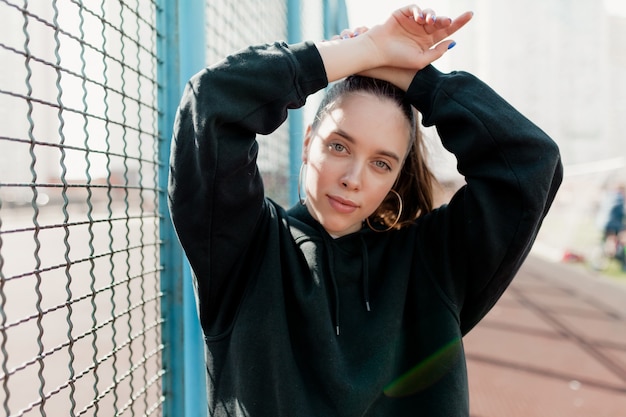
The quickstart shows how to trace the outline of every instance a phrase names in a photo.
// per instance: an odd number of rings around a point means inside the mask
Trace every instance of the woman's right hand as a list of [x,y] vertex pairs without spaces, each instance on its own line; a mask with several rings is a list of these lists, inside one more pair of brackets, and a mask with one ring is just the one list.
[[377,73],[396,76],[400,73],[402,81],[423,68],[442,56],[453,43],[448,37],[465,25],[473,16],[473,12],[465,12],[454,20],[447,17],[437,17],[431,9],[422,9],[412,4],[397,10],[382,24],[368,29],[362,27],[353,31],[347,31],[327,42],[318,43],[317,45],[325,65],[329,82],[357,73]]
[[363,34],[373,42],[373,52],[379,56],[383,66],[420,70],[441,57],[455,43],[449,37],[471,20],[473,12],[465,12],[455,19],[443,16],[437,16],[432,9],[421,9],[417,6],[412,5],[396,10],[385,23],[376,26]]

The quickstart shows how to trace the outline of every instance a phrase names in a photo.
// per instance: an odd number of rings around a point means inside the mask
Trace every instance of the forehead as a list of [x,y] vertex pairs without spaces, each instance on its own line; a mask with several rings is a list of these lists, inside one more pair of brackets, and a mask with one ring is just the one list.
[[403,154],[408,147],[410,140],[410,130],[409,121],[399,106],[389,98],[380,97],[367,93],[352,93],[340,98],[328,112],[321,119],[317,130],[319,135],[327,135],[338,129],[363,142],[387,146],[401,149]]

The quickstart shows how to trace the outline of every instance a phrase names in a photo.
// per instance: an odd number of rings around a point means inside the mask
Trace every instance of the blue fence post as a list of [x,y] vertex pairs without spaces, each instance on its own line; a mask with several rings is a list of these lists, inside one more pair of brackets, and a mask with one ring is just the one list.
[[[295,204],[298,200],[298,190],[299,172],[301,163],[302,143],[302,139],[304,131],[304,115],[302,109],[290,110],[288,122],[289,124],[289,139],[290,181],[289,196],[290,204]],[[288,43],[292,44],[302,41],[301,18],[301,7],[300,0],[287,0],[287,19]]]
[[333,36],[339,34],[344,29],[350,28],[347,10],[347,6],[345,0],[323,0],[324,20],[324,37],[328,39]]
[[[186,417],[205,417],[207,413],[206,371],[204,353],[204,343],[196,306],[194,289],[192,284],[191,269],[187,261],[185,261],[183,271],[184,319],[185,327],[184,344],[185,390],[184,394]],[[185,0],[180,3],[181,30],[179,44],[181,67],[180,89],[181,93],[190,77],[205,67],[205,37],[204,0]]]
[[162,243],[160,253],[163,269],[161,273],[161,289],[164,294],[161,308],[164,321],[162,328],[162,338],[165,347],[162,354],[163,366],[166,371],[163,378],[163,417],[203,417],[207,414],[203,345],[196,309],[190,271],[170,220],[167,203],[167,186],[169,170],[170,140],[176,110],[187,79],[205,65],[204,24],[204,0],[157,0],[157,31],[159,35],[157,42],[158,71],[157,76],[159,87],[158,95],[159,117],[159,160],[161,164],[159,171],[160,238]]

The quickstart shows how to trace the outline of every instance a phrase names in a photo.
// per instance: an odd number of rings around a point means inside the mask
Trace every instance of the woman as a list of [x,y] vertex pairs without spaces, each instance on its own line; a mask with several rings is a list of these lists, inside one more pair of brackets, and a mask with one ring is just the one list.
[[[470,12],[453,19],[436,16],[432,10],[409,5],[393,13],[385,23],[329,42],[261,45],[238,52],[192,78],[181,101],[172,144],[170,195],[172,219],[194,274],[201,323],[205,335],[209,414],[213,416],[465,416],[469,415],[468,384],[461,338],[489,311],[524,261],[561,180],[561,165],[556,144],[484,84],[466,72],[444,74],[429,65],[455,44],[447,38],[472,19]],[[271,133],[286,119],[287,109],[301,107],[309,95],[346,76],[323,103],[303,142],[302,201],[288,211],[266,198],[256,163],[257,147],[254,135]],[[431,175],[425,166],[412,107],[421,113],[424,126],[436,125],[444,146],[458,157],[458,169],[467,182],[445,206],[432,210]]]

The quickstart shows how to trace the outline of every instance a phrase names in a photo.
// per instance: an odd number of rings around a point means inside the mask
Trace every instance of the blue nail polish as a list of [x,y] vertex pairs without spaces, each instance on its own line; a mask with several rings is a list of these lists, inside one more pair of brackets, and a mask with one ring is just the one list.
[[344,35],[343,34],[342,39],[348,39],[349,37],[349,35]]
[[436,22],[436,18],[437,18],[434,14],[432,17],[433,22]]
[[447,48],[448,50],[453,48],[456,44],[456,43],[454,40],[453,42],[449,44]]

